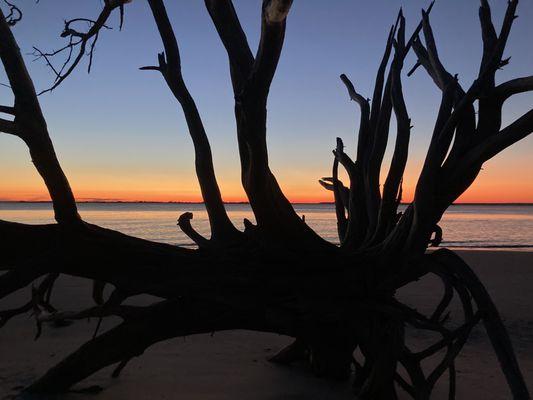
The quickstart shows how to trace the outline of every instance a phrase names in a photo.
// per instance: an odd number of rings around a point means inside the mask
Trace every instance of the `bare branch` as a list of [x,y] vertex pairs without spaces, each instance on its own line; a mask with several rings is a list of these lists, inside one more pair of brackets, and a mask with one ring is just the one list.
[[340,163],[345,169],[352,179],[356,168],[355,164],[352,160],[344,151],[344,146],[343,142],[341,138],[337,138],[337,144],[336,148],[333,152],[335,156]]
[[488,138],[477,146],[472,149],[465,157],[464,164],[470,165],[478,163],[482,163],[490,159],[508,147],[526,137],[533,132],[533,110],[530,110],[498,133]]
[[292,2],[287,0],[263,0],[261,36],[255,62],[245,36],[232,4],[229,0],[206,0],[206,6],[228,54],[235,97],[235,110],[241,167],[241,181],[249,200],[257,221],[259,230],[272,241],[292,241],[297,237],[312,245],[330,246],[306,225],[295,211],[281,189],[268,165],[268,152],[266,140],[266,107],[269,89],[276,69],[283,46],[287,14]]
[[[343,204],[345,208],[348,208],[349,200],[349,192],[350,192],[349,188],[345,186],[343,182],[339,179],[337,179],[339,190],[340,196]],[[333,181],[333,177],[323,177],[317,182],[325,189],[330,191],[334,191]],[[335,163],[336,158],[334,158]]]
[[423,31],[427,48],[427,52],[430,63],[435,73],[435,75],[438,81],[438,86],[441,88],[445,87],[450,81],[452,78],[451,74],[446,71],[439,58],[437,49],[434,38],[432,29],[429,22],[429,18],[428,14],[424,11],[422,11],[422,21]]
[[335,204],[335,208],[337,220],[338,237],[341,244],[342,244],[346,236],[347,222],[345,211],[345,204],[347,204],[343,199],[341,192],[341,184],[338,178],[338,166],[339,162],[336,156],[333,163],[332,174],[332,182]]
[[500,101],[504,101],[513,95],[530,91],[533,91],[533,76],[528,76],[526,77],[518,78],[510,80],[499,85],[494,89],[494,95],[500,99]]
[[245,90],[255,93],[257,90],[260,97],[265,97],[265,101],[273,78],[275,73],[282,49],[285,35],[286,18],[293,0],[263,0],[262,23],[261,37],[256,57],[250,77],[249,84]]
[[[508,4],[498,39],[492,54],[492,59],[487,61],[486,69],[492,71],[493,74],[497,69],[506,64],[507,64],[508,60],[502,60],[504,51],[506,46],[509,35],[514,21],[518,17],[515,15],[518,4],[518,0],[508,0]],[[479,74],[482,75],[483,71]]]
[[[8,106],[0,105],[0,113],[2,113],[10,115],[15,116],[15,108],[11,106]],[[10,88],[9,85],[8,87]]]
[[481,27],[482,32],[483,48],[483,54],[481,63],[480,67],[480,71],[484,70],[491,57],[497,43],[498,38],[493,24],[492,22],[490,6],[487,0],[481,0],[481,4],[479,10],[479,16]]
[[[410,38],[407,42],[405,46],[405,52],[408,52],[411,48],[413,44],[413,43],[418,37],[423,28],[423,21],[420,21],[419,25],[417,27],[413,32]],[[432,10],[435,3],[435,0],[433,0],[425,11],[425,14],[429,16]],[[405,53],[404,56],[406,55]]]
[[179,216],[177,224],[184,233],[195,243],[201,248],[208,248],[210,245],[209,240],[204,237],[197,232],[192,226],[190,222],[193,218],[193,213],[187,212],[182,214]]
[[39,104],[33,83],[29,75],[17,44],[1,10],[0,11],[0,57],[10,84],[15,100],[13,109],[3,109],[15,116],[14,123],[2,119],[1,125],[3,130],[21,137],[29,147],[31,158],[44,181],[52,198],[56,220],[63,223],[79,223],[80,220],[72,191],[65,175],[62,170],[53,148],[42,111]]
[[[195,162],[196,172],[212,230],[212,241],[234,242],[240,236],[240,232],[235,228],[227,215],[214,171],[211,149],[202,121],[195,102],[190,93],[183,79],[181,68],[181,59],[177,40],[162,0],[148,0],[166,52],[158,54],[159,67],[143,67],[144,70],[157,70],[161,72],[168,86],[181,105],[195,149]],[[190,218],[183,220],[180,225],[189,236],[193,235],[193,240],[203,242],[194,232],[188,222]]]
[[12,121],[7,120],[0,118],[0,132],[2,132],[18,136],[21,134],[20,130],[16,123]]
[[369,100],[363,97],[363,96],[356,92],[355,88],[354,88],[353,84],[345,74],[341,74],[340,77],[341,81],[345,84],[346,87],[351,100],[352,100],[358,103],[362,109],[366,109],[365,110],[370,108]]
[[[63,31],[60,36],[68,39],[69,43],[57,50],[50,52],[44,52],[39,49],[34,47],[34,54],[37,59],[43,58],[46,63],[52,70],[56,76],[54,84],[51,87],[40,92],[39,95],[48,92],[52,91],[60,85],[76,68],[82,60],[84,56],[88,56],[89,60],[88,65],[88,73],[91,70],[95,49],[99,34],[102,29],[112,29],[106,23],[113,10],[117,8],[121,9],[121,18],[120,27],[122,27],[123,19],[123,5],[132,1],[130,0],[105,0],[103,8],[96,20],[84,18],[75,18],[65,22]],[[51,58],[66,51],[68,53],[60,68],[56,68],[52,63]],[[82,31],[73,26],[81,22],[89,24],[89,30]],[[78,53],[73,57],[75,47]],[[89,44],[92,38],[91,44]]]
[[374,130],[376,129],[378,119],[381,107],[381,103],[383,95],[383,89],[385,82],[385,71],[388,64],[390,55],[392,50],[393,42],[395,32],[395,28],[393,25],[390,30],[388,38],[386,44],[385,51],[383,56],[376,76],[371,108],[370,125],[371,129]]
[[21,20],[23,15],[21,10],[15,5],[9,1],[7,0],[3,0],[6,5],[7,5],[9,9],[9,13],[4,17],[6,22],[9,26],[13,26]]
[[434,253],[434,258],[445,265],[447,269],[452,270],[465,282],[477,305],[481,316],[490,339],[508,383],[515,398],[529,398],[528,390],[518,364],[510,339],[496,307],[483,285],[468,265],[458,256],[445,248]]
[[396,49],[396,54],[391,67],[392,83],[391,95],[393,108],[396,117],[397,125],[397,130],[395,146],[388,174],[384,185],[377,232],[375,237],[381,240],[389,233],[396,221],[397,207],[400,202],[396,200],[401,196],[401,186],[408,157],[408,152],[410,136],[411,124],[404,98],[401,80],[401,73],[403,66],[403,58],[405,57],[404,46],[405,19],[401,16]]
[[369,128],[370,110],[370,102],[361,95],[357,93],[352,83],[344,73],[340,77],[347,89],[350,99],[358,103],[360,107],[361,111],[359,126],[357,153],[357,160],[362,163],[365,156],[370,134]]
[[205,0],[205,4],[219,35],[222,42],[227,51],[230,64],[233,84],[235,94],[239,94],[251,72],[254,61],[254,57],[251,51],[245,34],[238,18],[231,0]]

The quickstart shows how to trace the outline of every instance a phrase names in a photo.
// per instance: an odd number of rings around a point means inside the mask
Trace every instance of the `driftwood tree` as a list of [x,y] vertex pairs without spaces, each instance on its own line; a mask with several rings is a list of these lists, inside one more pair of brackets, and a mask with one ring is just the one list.
[[[344,152],[342,139],[337,139],[331,175],[320,182],[334,193],[340,246],[324,241],[296,214],[269,168],[266,140],[267,97],[282,49],[291,0],[263,0],[261,37],[256,55],[252,53],[231,0],[205,0],[205,4],[228,55],[235,98],[235,115],[243,184],[257,223],[246,222],[244,232],[238,231],[227,216],[215,176],[210,146],[197,108],[181,73],[179,47],[162,0],[147,0],[164,46],[157,65],[142,68],[160,73],[183,110],[194,145],[198,178],[211,226],[211,238],[205,238],[192,228],[190,212],[179,217],[179,227],[197,243],[199,249],[191,250],[135,238],[84,222],[79,216],[72,191],[56,157],[36,93],[10,28],[22,16],[10,3],[10,15],[0,17],[0,54],[14,97],[14,106],[1,106],[0,111],[13,118],[0,119],[0,130],[23,139],[52,199],[57,224],[39,226],[0,221],[0,298],[36,283],[31,300],[19,308],[0,311],[1,326],[18,314],[35,311],[39,330],[44,321],[119,316],[124,322],[87,342],[23,391],[26,395],[62,392],[107,365],[117,364],[116,377],[131,358],[141,355],[151,344],[173,337],[229,329],[244,329],[273,332],[295,337],[295,342],[272,359],[284,364],[306,358],[319,376],[347,379],[355,365],[354,386],[359,399],[394,399],[399,387],[416,399],[428,399],[436,382],[444,374],[449,373],[450,399],[455,397],[455,359],[476,323],[483,322],[515,400],[530,398],[506,331],[490,297],[472,270],[454,252],[444,249],[426,253],[444,211],[473,183],[484,162],[533,131],[533,109],[503,129],[501,125],[502,106],[510,96],[533,89],[533,77],[524,77],[496,85],[495,73],[509,61],[502,57],[519,1],[509,1],[500,33],[496,33],[487,0],[481,0],[480,15],[483,44],[483,54],[477,79],[465,90],[440,60],[429,19],[429,10],[423,11],[421,23],[407,40],[402,12],[391,29],[377,74],[371,102],[357,92],[347,76],[341,75],[350,97],[361,107],[357,154],[354,159]],[[412,50],[442,94],[442,100],[414,198],[402,214],[399,210],[411,126],[402,91],[402,69],[407,54]],[[126,0],[106,0],[97,20],[78,19],[66,22],[62,36],[69,42],[63,49],[50,53],[35,50],[56,72],[55,88],[77,67],[88,52],[90,60],[98,35],[115,9],[123,19]],[[59,273],[94,280],[95,307],[75,312],[56,311],[49,302],[53,285]],[[396,300],[396,289],[430,274],[438,276],[444,284],[444,295],[432,315],[426,316]],[[413,352],[405,344],[405,324],[442,335],[441,339],[423,351]],[[382,191],[379,180],[393,112],[397,124],[394,154]],[[456,294],[464,310],[464,320],[458,328],[446,326],[444,314]],[[137,294],[152,294],[163,299],[147,307],[125,305],[126,299]],[[422,361],[434,355],[443,356],[433,369],[422,368]],[[338,176],[340,166],[348,172],[349,185],[343,185]],[[54,68],[53,57],[65,53],[65,63]],[[103,285],[115,288],[109,298],[103,299]],[[78,21],[90,23],[87,32],[75,28]],[[365,356],[361,363],[352,358],[356,348]]]

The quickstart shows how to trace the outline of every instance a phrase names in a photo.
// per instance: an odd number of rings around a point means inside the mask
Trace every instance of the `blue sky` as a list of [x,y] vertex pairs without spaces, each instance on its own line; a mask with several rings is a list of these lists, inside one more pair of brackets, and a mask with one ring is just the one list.
[[[124,31],[118,32],[118,14],[111,18],[113,29],[101,33],[91,74],[87,76],[85,64],[52,93],[41,96],[41,101],[58,154],[79,198],[124,198],[127,194],[142,199],[171,198],[176,200],[193,198],[199,194],[194,175],[192,146],[179,106],[157,73],[138,71],[139,66],[154,64],[162,46],[145,0],[134,0],[126,9]],[[357,108],[350,102],[338,75],[346,72],[360,92],[370,98],[376,69],[383,51],[386,35],[401,5],[410,31],[419,22],[421,8],[429,2],[416,0],[337,0],[333,1],[295,0],[289,17],[285,46],[269,99],[268,136],[271,166],[291,199],[296,200],[324,194],[316,183],[317,178],[328,175],[336,136],[342,136],[349,150],[353,151],[358,118]],[[226,198],[233,201],[242,196],[227,57],[201,0],[166,1],[182,53],[183,75],[200,110],[212,145],[218,178]],[[63,44],[59,36],[65,19],[76,17],[95,17],[103,5],[97,0],[46,0],[39,3],[19,0],[25,19],[13,29],[38,89],[45,89],[54,77],[41,61],[32,62],[32,45],[49,51]],[[431,17],[441,57],[450,72],[459,74],[460,82],[468,86],[478,70],[481,48],[477,0],[440,0],[435,4]],[[513,193],[517,201],[533,201],[532,163],[533,139],[529,138],[486,164],[469,200],[493,192]],[[413,124],[410,161],[405,185],[412,187],[428,143],[441,94],[421,68],[412,78],[404,77],[405,95]],[[40,198],[45,190],[32,168],[25,148],[16,138],[1,136],[0,141],[0,198]],[[498,74],[498,81],[533,74],[533,1],[522,0],[506,53],[512,55],[511,64]],[[260,24],[260,0],[233,0],[253,50],[257,46]],[[504,121],[508,122],[532,108],[533,96],[527,93],[509,101],[505,108]],[[506,0],[492,0],[493,18],[498,30],[506,7]],[[8,88],[0,88],[2,104],[10,103]],[[412,56],[406,64],[406,70],[415,62]]]

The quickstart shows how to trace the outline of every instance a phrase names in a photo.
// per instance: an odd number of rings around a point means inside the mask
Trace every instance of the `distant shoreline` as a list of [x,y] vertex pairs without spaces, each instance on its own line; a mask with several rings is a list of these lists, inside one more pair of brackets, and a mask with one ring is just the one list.
[[[76,204],[166,204],[203,205],[203,202],[170,201],[166,202],[156,201],[106,201],[91,200],[87,201],[77,201]],[[533,206],[533,203],[500,203],[496,202],[484,203],[453,203],[453,205],[470,206]],[[7,204],[52,204],[52,201],[35,201],[13,200],[0,200],[0,203]],[[334,205],[334,202],[290,202],[294,205]],[[224,204],[231,205],[249,205],[249,202],[224,202]],[[401,205],[408,205],[411,203],[401,203]]]

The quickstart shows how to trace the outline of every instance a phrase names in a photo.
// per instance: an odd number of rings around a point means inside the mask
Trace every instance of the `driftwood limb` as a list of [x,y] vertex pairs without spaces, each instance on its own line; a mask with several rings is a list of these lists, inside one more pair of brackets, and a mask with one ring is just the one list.
[[[509,338],[491,298],[472,270],[455,254],[445,249],[426,254],[427,246],[440,243],[442,237],[438,224],[445,210],[473,183],[484,162],[533,131],[533,109],[502,129],[502,107],[507,98],[533,89],[532,77],[523,77],[495,85],[495,73],[510,61],[502,58],[519,2],[510,0],[499,34],[494,28],[488,1],[481,0],[480,15],[483,49],[478,76],[467,89],[446,68],[440,58],[429,17],[433,2],[422,14],[422,19],[408,40],[402,10],[390,30],[376,76],[372,100],[364,99],[344,73],[340,78],[360,110],[356,155],[346,154],[342,139],[337,139],[331,176],[318,181],[334,194],[340,246],[328,242],[315,233],[294,210],[269,167],[266,126],[268,96],[284,44],[291,0],[263,0],[258,51],[254,57],[231,0],[205,0],[205,5],[228,56],[235,101],[236,130],[241,164],[241,180],[257,224],[245,220],[245,232],[239,232],[228,218],[215,175],[211,149],[200,114],[182,75],[179,47],[163,0],[147,0],[164,47],[156,65],[140,68],[159,72],[184,112],[195,153],[196,172],[211,225],[211,238],[202,237],[191,225],[192,213],[182,214],[177,223],[200,249],[189,249],[139,239],[83,222],[78,214],[74,196],[56,156],[38,98],[10,28],[23,15],[7,1],[8,15],[0,14],[0,57],[15,98],[13,106],[1,105],[0,131],[20,137],[27,145],[33,161],[52,198],[57,224],[29,225],[0,221],[0,300],[17,291],[31,289],[31,299],[17,308],[0,311],[0,327],[19,314],[34,311],[38,337],[45,323],[60,323],[94,316],[99,322],[94,337],[25,390],[37,395],[61,392],[108,365],[118,364],[112,376],[118,376],[127,363],[154,343],[178,336],[229,329],[248,329],[294,336],[295,342],[272,359],[283,364],[306,359],[318,376],[339,379],[349,378],[351,364],[357,365],[354,386],[359,397],[375,400],[395,400],[397,385],[417,400],[428,399],[437,381],[448,372],[450,400],[456,396],[456,358],[477,322],[483,321],[515,399],[530,398]],[[408,157],[411,123],[403,92],[401,77],[405,59],[411,50],[443,96],[413,201],[400,213],[403,176]],[[62,35],[68,44],[54,52],[35,51],[55,73],[56,80],[50,90],[58,87],[79,65],[87,53],[90,70],[95,46],[113,11],[117,9],[122,27],[127,0],[106,0],[97,19],[77,18],[67,21]],[[93,280],[94,307],[75,311],[55,310],[50,301],[55,281],[62,274]],[[444,282],[442,299],[428,316],[402,304],[393,296],[398,288],[434,273]],[[405,347],[405,325],[440,335],[436,342],[416,354]],[[394,112],[397,133],[390,167],[386,174],[381,170]],[[445,325],[454,295],[462,307],[462,324],[454,330]],[[163,300],[146,307],[127,306],[125,300],[140,293],[159,297]],[[102,318],[118,316],[123,322],[106,332],[98,334]],[[441,356],[432,370],[422,367],[425,358]],[[345,185],[339,180],[339,164],[348,172],[349,184]],[[352,354],[358,348],[365,358],[363,363],[354,363]],[[111,295],[104,300],[104,287],[115,286]],[[57,55],[66,57],[59,67],[52,62]],[[398,365],[405,367],[408,377],[399,374]],[[80,23],[89,25],[85,32],[77,28]],[[476,118],[474,103],[479,101],[479,113]],[[381,176],[386,176],[382,191]]]

